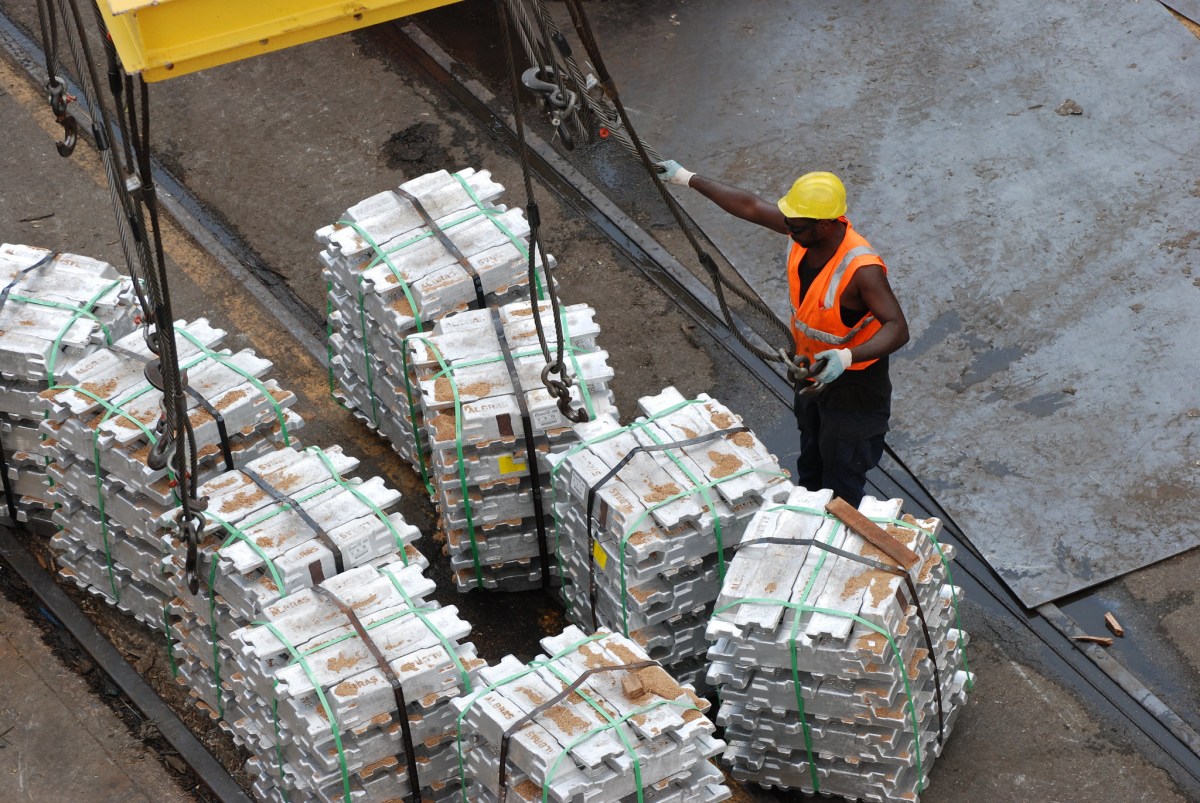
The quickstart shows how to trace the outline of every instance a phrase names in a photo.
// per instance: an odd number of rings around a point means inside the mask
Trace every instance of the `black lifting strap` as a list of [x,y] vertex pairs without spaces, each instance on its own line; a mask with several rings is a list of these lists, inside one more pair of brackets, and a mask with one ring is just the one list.
[[420,803],[421,799],[417,768],[417,760],[407,710],[407,705],[403,691],[401,681],[373,640],[353,608],[334,595],[327,589],[317,584],[312,587],[315,592],[336,606],[347,619],[358,634],[360,640],[375,660],[380,670],[386,677],[393,691],[404,744],[404,750],[410,789],[410,796],[413,803]]
[[445,232],[437,224],[418,198],[402,188],[397,188],[396,192],[407,200],[417,212],[431,232],[443,246],[459,263],[472,279],[476,296],[477,309],[482,309],[486,307],[485,296],[481,280],[476,269],[472,266],[467,258]]
[[640,445],[631,450],[606,474],[589,488],[586,499],[587,543],[587,554],[589,565],[589,596],[593,630],[598,629],[595,568],[596,561],[593,554],[595,547],[595,535],[592,515],[596,492],[609,481],[638,454],[662,451],[696,445],[713,440],[720,436],[736,434],[749,431],[748,427],[739,426],[715,431],[687,439],[666,444]]
[[[336,573],[341,574],[345,569],[341,550],[328,533],[291,497],[285,494],[269,484],[256,472],[248,467],[243,466],[240,471],[252,479],[256,485],[273,498],[293,510],[316,535],[321,542],[331,551],[335,559]],[[324,580],[324,575],[317,562],[308,567],[314,579],[314,585]]]
[[[18,525],[17,514],[16,494],[9,476],[9,469],[4,450],[3,439],[0,437],[0,485],[2,485],[6,504],[13,526]],[[35,263],[17,273],[13,278],[0,292],[0,309],[4,306],[13,288],[29,273],[51,263],[56,255],[52,252]],[[0,436],[3,434],[3,422],[0,422]]]
[[541,476],[531,417],[517,368],[505,335],[498,310],[488,311],[510,378],[520,411],[533,501],[543,588],[549,587],[550,581],[549,549],[546,529]]
[[[781,537],[765,537],[742,543],[738,549],[743,549],[759,545],[779,544],[801,546],[812,546],[884,572],[903,577],[920,621],[933,671],[939,726],[938,743],[942,745],[944,737],[944,715],[940,676],[937,659],[924,612],[919,599],[915,585],[908,572],[902,568],[880,562],[871,558],[849,552],[814,539],[792,539]],[[907,667],[901,666],[901,672],[907,672]]]
[[[220,442],[223,458],[226,464],[226,470],[230,471],[236,468],[226,423],[220,411],[201,394],[189,384],[183,384],[183,390],[200,404],[216,423],[220,438]],[[140,361],[144,364],[148,364],[151,358],[120,346],[114,345],[107,348],[112,351]]]
[[597,667],[587,670],[561,692],[510,724],[502,736],[499,754],[499,770],[498,775],[499,803],[506,803],[508,790],[506,782],[507,778],[507,754],[511,735],[545,711],[557,704],[570,695],[592,675],[603,672],[620,671],[633,671],[660,665],[656,661],[649,660],[619,665],[609,665]]

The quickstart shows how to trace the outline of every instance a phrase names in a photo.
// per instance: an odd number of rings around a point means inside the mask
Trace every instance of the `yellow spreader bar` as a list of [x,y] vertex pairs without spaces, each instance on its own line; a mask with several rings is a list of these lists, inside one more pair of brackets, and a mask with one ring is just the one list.
[[150,83],[373,25],[452,3],[459,0],[360,0],[356,2],[332,2],[328,0],[97,0],[126,72],[139,73]]

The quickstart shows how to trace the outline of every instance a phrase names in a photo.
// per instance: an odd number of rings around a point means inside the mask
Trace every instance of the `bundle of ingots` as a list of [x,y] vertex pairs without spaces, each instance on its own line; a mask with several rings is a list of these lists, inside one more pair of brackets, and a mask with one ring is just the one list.
[[135,329],[138,310],[134,284],[109,264],[80,255],[53,252],[43,248],[4,243],[0,247],[0,485],[4,486],[0,507],[0,522],[26,522],[46,519],[53,504],[45,465],[53,458],[40,425],[49,408],[48,399],[58,389],[71,385],[65,373],[76,361],[114,343]]

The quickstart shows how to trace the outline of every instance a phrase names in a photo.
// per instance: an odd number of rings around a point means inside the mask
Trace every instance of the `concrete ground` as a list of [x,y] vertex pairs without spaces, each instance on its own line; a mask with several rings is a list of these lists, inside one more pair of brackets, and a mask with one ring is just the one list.
[[0,596],[0,755],[0,777],[5,801],[37,803],[69,801],[172,803],[191,799],[157,759],[87,683],[81,671],[97,672],[94,666],[66,665],[43,640],[43,633],[23,609]]
[[[519,166],[492,139],[419,79],[383,62],[369,36],[340,37],[153,87],[154,139],[170,168],[315,310],[324,310],[312,233],[360,198],[432,169],[474,166],[490,169],[509,190],[508,203],[523,203]],[[1162,756],[1073,679],[1056,675],[1026,632],[967,599],[962,610],[977,685],[922,798],[930,803],[997,799],[1039,801],[1184,801],[1200,798],[1200,791],[1167,771]],[[755,417],[762,408],[743,373],[616,253],[572,210],[540,189],[548,250],[559,258],[565,301],[586,301],[598,308],[603,343],[621,378],[614,384],[620,408],[630,416],[638,397],[674,383],[685,394],[711,391],[745,414],[755,429],[780,423]],[[0,150],[0,240],[82,253],[123,265],[102,170],[93,151],[82,145],[70,160],[61,160],[52,149],[59,132],[40,92],[7,58],[0,58],[0,119],[4,120],[7,147]],[[405,492],[404,514],[428,534],[434,521],[413,477],[384,444],[328,399],[324,368],[277,323],[272,311],[248,296],[220,265],[169,219],[164,236],[178,318],[205,315],[230,332],[229,347],[252,347],[277,365],[273,375],[301,397],[296,409],[309,421],[302,437],[309,443],[341,445],[367,463],[360,475],[381,474]],[[457,595],[443,591],[474,625],[473,639],[491,661],[512,650],[527,656],[537,632],[555,632],[563,624],[556,604],[547,596]],[[1182,659],[1194,662],[1195,555],[1140,572],[1124,586],[1138,609],[1152,609],[1163,638],[1180,638]],[[99,605],[87,609],[104,631],[161,648],[161,634],[145,632]],[[188,721],[229,769],[238,770],[239,754],[210,722],[193,714]],[[184,713],[189,707],[160,660],[147,676]],[[59,756],[50,751],[27,755],[31,772],[53,773]],[[30,9],[2,0],[0,9],[26,24],[33,21]],[[70,798],[81,801],[107,800],[92,787]],[[504,631],[518,610],[521,628]],[[135,753],[120,764],[144,762]]]

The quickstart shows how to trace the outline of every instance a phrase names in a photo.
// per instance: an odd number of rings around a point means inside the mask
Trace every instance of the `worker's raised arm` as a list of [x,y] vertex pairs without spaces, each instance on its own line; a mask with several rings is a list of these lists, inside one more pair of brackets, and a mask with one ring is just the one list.
[[690,187],[708,198],[729,214],[783,234],[788,233],[784,216],[777,206],[769,203],[749,192],[688,171],[672,159],[658,164],[662,180],[669,183]]

